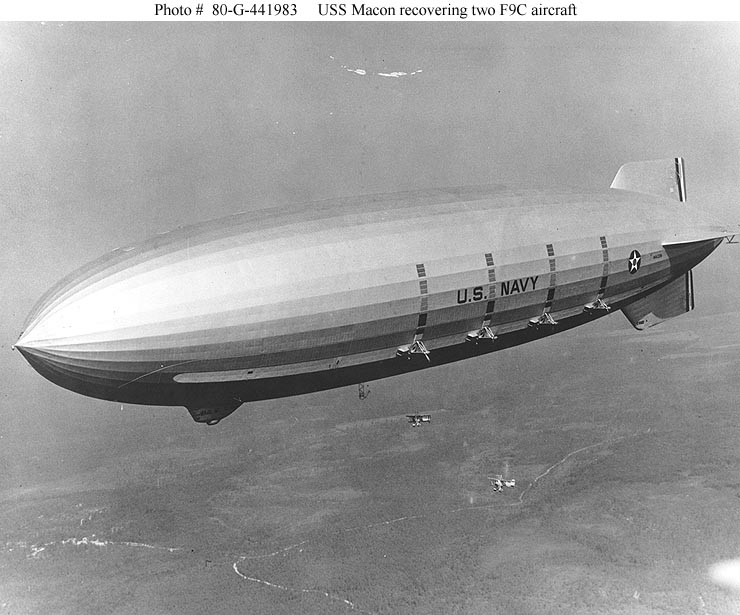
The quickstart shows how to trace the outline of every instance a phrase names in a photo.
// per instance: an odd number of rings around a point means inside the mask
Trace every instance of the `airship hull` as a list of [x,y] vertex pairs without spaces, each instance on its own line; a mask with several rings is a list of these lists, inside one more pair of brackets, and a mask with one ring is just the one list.
[[251,212],[162,235],[141,245],[118,250],[65,279],[39,302],[16,346],[39,373],[65,388],[90,396],[122,402],[188,406],[197,421],[252,400],[287,396],[362,382],[451,362],[524,343],[589,321],[655,291],[688,272],[717,246],[723,236],[684,206],[659,198],[615,190],[605,195],[551,194],[483,189],[462,189],[329,202],[275,212]]

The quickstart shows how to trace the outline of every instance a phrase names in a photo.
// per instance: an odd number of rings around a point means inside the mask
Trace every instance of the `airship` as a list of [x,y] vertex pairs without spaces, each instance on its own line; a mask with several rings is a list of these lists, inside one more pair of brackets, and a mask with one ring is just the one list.
[[621,310],[634,327],[641,330],[694,308],[692,269],[729,237],[727,229],[687,204],[683,158],[625,163],[604,193],[587,194],[570,191],[509,190],[501,187],[472,187],[335,199],[271,210],[251,211],[161,234],[138,245],[118,249],[69,275],[43,296],[32,311],[15,346],[37,372],[55,384],[84,395],[114,402],[185,407],[196,422],[215,424],[246,402],[305,394],[427,369],[541,339]]

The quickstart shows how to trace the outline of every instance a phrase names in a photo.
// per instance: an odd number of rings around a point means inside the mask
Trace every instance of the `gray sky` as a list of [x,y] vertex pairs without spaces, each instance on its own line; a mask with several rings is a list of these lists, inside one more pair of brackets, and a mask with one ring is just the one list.
[[[69,452],[69,437],[129,425],[112,404],[76,396],[43,380],[11,349],[33,304],[57,279],[103,253],[173,227],[248,209],[335,196],[465,184],[503,183],[513,187],[574,186],[589,190],[606,189],[620,164],[627,161],[681,155],[687,159],[689,200],[726,216],[734,213],[740,181],[740,28],[739,24],[607,23],[529,24],[369,24],[5,23],[0,25],[0,230],[0,364],[4,385],[0,397],[2,461],[10,482],[26,475],[29,439],[43,441],[46,471]],[[162,430],[191,421],[184,411],[150,419]],[[717,302],[722,291],[710,276],[707,285]],[[385,77],[377,73],[416,72],[413,76]]]

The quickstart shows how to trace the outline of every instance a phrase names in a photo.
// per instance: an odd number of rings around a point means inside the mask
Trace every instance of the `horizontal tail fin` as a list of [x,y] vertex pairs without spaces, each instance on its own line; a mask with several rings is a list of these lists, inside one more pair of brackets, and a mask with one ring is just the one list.
[[636,192],[656,196],[673,198],[683,203],[686,199],[686,194],[684,168],[684,160],[680,157],[676,158],[634,162],[626,163],[620,168],[611,184],[611,188]]

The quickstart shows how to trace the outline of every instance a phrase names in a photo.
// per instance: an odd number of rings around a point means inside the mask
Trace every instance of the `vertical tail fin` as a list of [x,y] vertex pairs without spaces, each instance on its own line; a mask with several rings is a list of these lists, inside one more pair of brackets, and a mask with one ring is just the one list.
[[691,269],[685,274],[660,289],[622,308],[623,312],[631,323],[636,329],[641,330],[654,326],[664,321],[694,309],[693,273]]
[[681,202],[686,201],[686,193],[684,169],[684,160],[680,157],[675,158],[625,163],[615,176],[610,188],[636,192],[656,196],[673,198]]

